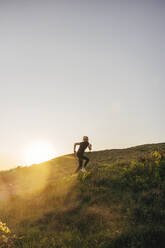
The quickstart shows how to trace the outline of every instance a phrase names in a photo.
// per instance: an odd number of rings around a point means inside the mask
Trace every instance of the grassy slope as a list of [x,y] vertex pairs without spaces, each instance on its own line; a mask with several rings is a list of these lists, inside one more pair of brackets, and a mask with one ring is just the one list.
[[[163,179],[157,176],[158,173],[149,167],[150,161],[142,158],[149,157],[153,151],[161,151],[165,152],[165,143],[160,144],[144,145],[126,149],[119,149],[94,152],[86,154],[91,160],[88,169],[88,173],[77,175],[73,174],[77,162],[72,154],[60,157],[41,164],[23,168],[18,168],[0,173],[1,192],[2,203],[0,207],[0,213],[2,221],[6,222],[10,228],[23,238],[17,241],[16,247],[41,247],[45,248],[62,247],[99,248],[108,247],[161,247],[161,240],[164,241],[165,229],[164,231],[165,218],[164,205]],[[138,161],[143,160],[136,167],[134,161]]]

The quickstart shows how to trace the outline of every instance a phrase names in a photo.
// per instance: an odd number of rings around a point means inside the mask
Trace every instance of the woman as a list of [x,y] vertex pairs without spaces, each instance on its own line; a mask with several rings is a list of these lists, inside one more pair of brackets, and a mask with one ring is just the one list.
[[[85,172],[86,171],[85,167],[86,167],[89,161],[89,158],[85,156],[84,157],[84,153],[87,147],[88,147],[88,148],[91,152],[92,148],[92,145],[89,143],[88,138],[89,137],[85,136],[83,138],[83,142],[77,143],[74,144],[74,154],[77,155],[79,162],[79,166],[76,171],[77,173],[81,168],[81,171]],[[79,148],[77,152],[76,151],[76,146],[79,145]],[[85,163],[83,167],[83,164],[83,160],[85,160]]]

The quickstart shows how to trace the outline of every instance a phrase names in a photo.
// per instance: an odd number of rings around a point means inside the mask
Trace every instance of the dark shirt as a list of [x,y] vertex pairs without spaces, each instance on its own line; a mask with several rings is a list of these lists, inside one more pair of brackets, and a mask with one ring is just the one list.
[[88,147],[89,143],[88,141],[84,141],[86,142],[81,142],[78,150],[77,155],[83,155],[84,152],[87,147]]

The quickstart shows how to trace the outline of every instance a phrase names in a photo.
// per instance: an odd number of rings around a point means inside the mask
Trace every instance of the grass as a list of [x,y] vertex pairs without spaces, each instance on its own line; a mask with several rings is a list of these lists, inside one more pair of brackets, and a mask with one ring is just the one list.
[[73,155],[66,155],[39,165],[35,165],[25,168],[18,168],[8,171],[0,173],[0,181],[6,191],[6,196],[3,200],[0,209],[1,220],[7,224],[11,232],[17,235],[10,242],[6,243],[4,247],[8,247],[12,243],[12,248],[50,248],[112,248],[133,248],[164,247],[165,237],[165,195],[164,191],[165,181],[165,143],[160,144],[145,145],[132,148],[117,150],[108,150],[95,152],[86,154],[90,157],[90,162],[87,173],[73,174],[76,166],[76,162]]

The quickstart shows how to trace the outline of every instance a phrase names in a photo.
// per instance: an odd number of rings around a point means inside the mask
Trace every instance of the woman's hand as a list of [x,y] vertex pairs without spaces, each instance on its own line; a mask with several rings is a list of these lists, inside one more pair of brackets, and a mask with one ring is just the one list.
[[89,143],[88,147],[91,152],[92,149],[92,145],[90,144]]

